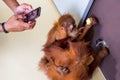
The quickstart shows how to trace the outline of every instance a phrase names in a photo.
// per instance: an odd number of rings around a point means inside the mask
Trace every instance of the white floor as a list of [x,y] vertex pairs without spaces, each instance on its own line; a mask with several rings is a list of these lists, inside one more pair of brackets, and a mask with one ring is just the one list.
[[[18,0],[20,3],[25,2],[33,5],[33,8],[35,8],[39,6],[41,6],[41,14],[40,18],[37,19],[37,23],[34,29],[29,31],[29,30],[27,31],[14,33],[10,33],[6,34],[1,32],[0,35],[0,80],[48,80],[46,76],[44,75],[42,71],[39,70],[38,64],[40,60],[40,59],[43,55],[43,54],[42,50],[41,52],[42,46],[46,40],[47,34],[49,30],[52,26],[55,21],[57,20],[60,15],[57,11],[53,3],[52,4],[52,0]],[[7,6],[1,0],[0,3],[1,3],[0,8],[1,14],[0,18],[0,22],[4,22],[5,21],[13,14]],[[98,68],[95,72],[92,80],[105,80],[104,77]]]

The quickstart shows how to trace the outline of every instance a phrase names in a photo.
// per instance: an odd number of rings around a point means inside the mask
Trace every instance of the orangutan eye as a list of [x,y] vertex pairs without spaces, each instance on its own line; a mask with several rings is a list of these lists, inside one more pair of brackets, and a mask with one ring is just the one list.
[[65,30],[65,28],[63,27],[61,27],[61,30]]

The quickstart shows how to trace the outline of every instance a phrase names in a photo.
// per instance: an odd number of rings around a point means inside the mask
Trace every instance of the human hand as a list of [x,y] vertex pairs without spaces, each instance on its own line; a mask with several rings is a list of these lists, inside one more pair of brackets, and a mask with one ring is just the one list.
[[23,19],[26,17],[23,15],[13,15],[13,17],[12,15],[4,25],[6,30],[9,32],[20,32],[21,31],[33,29],[36,23],[35,21],[29,21],[28,23],[24,22],[23,23]]
[[15,8],[14,13],[17,14],[24,14],[28,13],[33,10],[31,5],[29,4],[24,3]]

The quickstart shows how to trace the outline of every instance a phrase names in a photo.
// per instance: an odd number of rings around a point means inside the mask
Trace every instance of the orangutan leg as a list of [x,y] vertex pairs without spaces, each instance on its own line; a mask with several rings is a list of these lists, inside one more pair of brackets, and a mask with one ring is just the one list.
[[96,46],[99,47],[99,51],[97,53],[94,58],[94,61],[89,65],[89,69],[90,71],[89,70],[91,77],[93,73],[97,66],[100,65],[100,64],[103,60],[105,57],[109,55],[109,50],[105,42],[106,41],[104,41],[100,39],[97,43]]

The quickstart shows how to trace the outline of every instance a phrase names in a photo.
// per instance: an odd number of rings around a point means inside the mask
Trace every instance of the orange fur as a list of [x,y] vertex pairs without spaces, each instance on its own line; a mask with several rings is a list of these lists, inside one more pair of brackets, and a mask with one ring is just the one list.
[[[96,22],[94,18],[89,18],[91,23],[85,25],[85,27],[83,28],[76,29],[75,23],[74,20],[71,15],[67,14],[64,14],[66,15],[61,16],[57,23],[54,26],[50,31],[48,34],[48,38],[46,43],[43,49],[43,50],[45,54],[41,60],[39,65],[41,69],[43,69],[45,73],[46,73],[50,80],[89,80],[91,77],[95,69],[101,62],[109,53],[108,48],[107,48],[104,46],[101,47],[101,48],[95,56],[94,55],[94,50],[91,46],[90,43],[86,42],[85,43],[84,37],[88,31]],[[63,30],[63,29],[62,28],[66,28],[64,30],[66,33],[58,32]],[[93,57],[93,61],[92,62],[88,61],[91,59],[91,55]],[[69,22],[70,24],[70,25],[68,24]],[[71,26],[72,24],[72,28]]]

